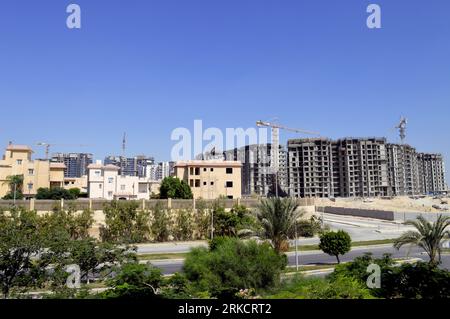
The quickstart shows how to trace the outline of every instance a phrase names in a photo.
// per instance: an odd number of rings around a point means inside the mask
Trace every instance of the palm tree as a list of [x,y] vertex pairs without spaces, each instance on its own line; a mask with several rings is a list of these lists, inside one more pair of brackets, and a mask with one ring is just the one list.
[[8,184],[10,188],[10,194],[17,194],[18,192],[22,192],[23,185],[24,181],[24,176],[22,175],[11,175],[6,177],[6,182],[5,180],[4,184]]
[[394,246],[397,250],[408,244],[415,245],[424,249],[429,256],[431,265],[437,265],[441,263],[441,245],[443,240],[450,237],[450,231],[445,229],[450,226],[450,217],[445,217],[440,215],[435,223],[431,223],[422,216],[420,216],[414,221],[409,221],[404,224],[415,227],[418,231],[408,231],[395,241]]
[[295,199],[289,198],[285,198],[283,199],[274,197],[261,201],[257,217],[262,226],[262,232],[260,237],[271,241],[274,248],[277,253],[283,253],[283,248],[287,241],[294,235],[295,229],[295,225],[303,214],[303,212],[298,212],[298,205]]

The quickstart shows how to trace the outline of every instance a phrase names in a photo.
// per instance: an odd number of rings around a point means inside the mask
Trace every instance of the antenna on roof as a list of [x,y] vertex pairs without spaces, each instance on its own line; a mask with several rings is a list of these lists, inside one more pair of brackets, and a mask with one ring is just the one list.
[[124,132],[122,143],[122,150],[121,165],[121,176],[122,176],[126,175],[124,173],[126,165],[126,132]]

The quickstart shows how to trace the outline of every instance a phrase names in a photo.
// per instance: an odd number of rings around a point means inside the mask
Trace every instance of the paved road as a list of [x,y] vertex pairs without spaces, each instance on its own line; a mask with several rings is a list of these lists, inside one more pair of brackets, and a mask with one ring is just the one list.
[[[392,254],[393,258],[402,258],[407,257],[416,258],[420,258],[426,261],[428,260],[426,255],[422,253],[422,250],[415,248],[410,249],[408,248],[404,248],[399,251],[396,250],[390,246],[367,248],[358,248],[354,249],[349,253],[340,259],[344,262],[348,262],[353,260],[357,257],[364,255],[364,253],[369,252],[373,253],[374,257],[379,258],[383,256],[383,254],[388,253]],[[303,252],[299,254],[299,265],[333,264],[336,263],[336,259],[320,252]],[[169,260],[167,261],[155,261],[151,263],[161,269],[166,276],[182,270],[183,260]],[[450,255],[443,255],[443,263],[442,267],[450,270]],[[295,266],[295,254],[290,253],[288,257],[290,267],[291,266]]]
[[[412,229],[410,228],[398,223],[373,219],[327,214],[323,214],[324,219],[326,224],[330,226],[332,230],[344,230],[348,232],[352,238],[353,241],[364,241],[390,239],[396,238],[406,231]],[[193,242],[169,243],[138,245],[138,254],[152,254],[175,253],[186,253],[195,247],[206,247],[207,245],[206,241],[197,241]],[[307,245],[318,244],[319,240],[318,238],[299,239],[299,245]]]

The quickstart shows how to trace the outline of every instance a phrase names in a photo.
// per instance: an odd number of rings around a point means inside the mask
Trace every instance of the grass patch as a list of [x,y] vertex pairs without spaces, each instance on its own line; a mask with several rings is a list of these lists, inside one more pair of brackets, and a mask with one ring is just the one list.
[[138,255],[138,259],[142,261],[161,260],[169,260],[180,259],[184,259],[186,258],[188,254],[186,253],[170,253],[166,254],[150,254]]
[[[387,240],[382,240],[362,241],[357,241],[352,243],[352,248],[360,247],[365,246],[373,246],[380,245],[393,244],[395,240],[391,239],[385,239]],[[298,249],[300,252],[321,250],[320,249],[318,245],[300,245],[299,244]],[[291,247],[289,252],[293,252],[295,251],[295,247]]]

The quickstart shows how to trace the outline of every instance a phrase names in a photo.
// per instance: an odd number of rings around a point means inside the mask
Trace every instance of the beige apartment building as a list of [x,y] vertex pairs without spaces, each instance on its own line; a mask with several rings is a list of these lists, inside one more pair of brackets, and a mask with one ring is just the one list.
[[178,162],[175,166],[175,176],[189,184],[192,190],[195,199],[216,199],[220,197],[225,197],[231,199],[241,198],[242,193],[241,178],[241,174],[242,166],[241,162],[235,161],[211,160],[198,160],[194,161],[190,161]]
[[88,190],[89,198],[94,199],[119,200],[127,200],[150,199],[151,181],[146,178],[141,178],[136,176],[120,175],[119,173],[120,167],[111,164],[107,165],[96,163],[88,166]]
[[8,176],[21,175],[24,177],[24,181],[22,189],[25,198],[31,198],[35,196],[39,188],[64,187],[64,173],[65,165],[61,163],[52,163],[47,160],[32,160],[33,151],[29,146],[23,145],[15,145],[11,144],[7,146],[5,154],[0,162],[0,197],[4,197],[10,190],[7,180]]

